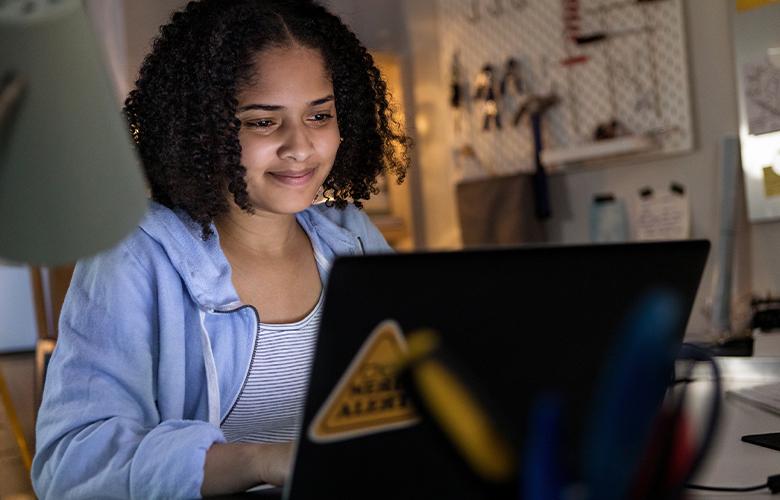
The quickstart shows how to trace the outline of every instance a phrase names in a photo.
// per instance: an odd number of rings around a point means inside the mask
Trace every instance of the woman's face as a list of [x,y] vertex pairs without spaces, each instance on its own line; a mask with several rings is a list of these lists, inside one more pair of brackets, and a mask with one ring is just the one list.
[[238,93],[237,116],[241,123],[239,138],[242,149],[241,161],[246,170],[247,189],[250,201],[256,210],[287,215],[298,212],[309,206],[332,168],[340,142],[335,105],[333,86],[319,51],[298,46],[282,48],[272,48],[261,51],[254,58],[255,74],[251,84]]

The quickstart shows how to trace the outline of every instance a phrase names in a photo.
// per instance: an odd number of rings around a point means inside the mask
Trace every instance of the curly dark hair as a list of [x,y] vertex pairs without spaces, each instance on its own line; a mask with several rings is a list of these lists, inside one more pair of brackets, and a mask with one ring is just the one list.
[[124,110],[151,188],[152,198],[165,206],[182,209],[203,228],[203,239],[213,234],[210,226],[215,217],[228,211],[225,186],[239,207],[251,213],[238,134],[241,124],[236,117],[237,93],[252,81],[254,55],[263,49],[297,44],[320,51],[333,84],[340,134],[343,139],[331,171],[323,186],[330,203],[341,208],[351,201],[357,206],[377,192],[377,176],[384,171],[394,174],[399,183],[403,181],[408,163],[409,138],[400,132],[389,108],[386,85],[367,50],[341,20],[313,0],[202,0],[190,2],[163,26],[140,70],[135,89],[127,97]]

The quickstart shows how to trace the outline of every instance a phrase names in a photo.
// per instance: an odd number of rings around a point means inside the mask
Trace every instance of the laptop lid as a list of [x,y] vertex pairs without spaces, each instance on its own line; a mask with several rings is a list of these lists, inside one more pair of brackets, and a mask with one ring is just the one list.
[[323,314],[292,476],[285,490],[285,498],[517,498],[516,485],[489,492],[453,449],[433,422],[420,412],[409,413],[403,390],[396,388],[396,380],[382,377],[382,356],[391,357],[408,333],[420,327],[438,330],[449,353],[459,360],[509,424],[507,438],[522,448],[530,404],[541,390],[554,390],[564,395],[570,410],[565,445],[574,457],[581,446],[582,419],[609,349],[629,311],[646,293],[657,288],[673,291],[680,299],[683,312],[674,329],[681,342],[709,249],[709,242],[701,240],[573,246],[547,246],[455,252],[343,257],[334,262],[327,287]]

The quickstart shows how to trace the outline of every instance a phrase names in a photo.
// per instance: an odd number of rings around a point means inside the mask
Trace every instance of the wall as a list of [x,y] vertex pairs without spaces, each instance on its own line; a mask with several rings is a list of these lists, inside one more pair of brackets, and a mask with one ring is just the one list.
[[158,35],[160,26],[168,21],[172,12],[187,4],[186,0],[124,0],[124,10],[127,41],[126,40],[127,54],[126,73],[129,82],[134,82],[143,59],[150,50],[152,40]]

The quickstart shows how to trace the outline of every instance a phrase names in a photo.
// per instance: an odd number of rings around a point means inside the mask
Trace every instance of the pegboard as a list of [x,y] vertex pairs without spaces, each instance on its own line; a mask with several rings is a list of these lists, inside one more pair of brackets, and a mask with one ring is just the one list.
[[[646,2],[630,0],[438,0],[442,79],[449,86],[452,82],[453,55],[457,54],[463,99],[460,113],[450,106],[451,120],[450,133],[454,148],[471,145],[480,161],[495,173],[513,173],[533,170],[533,141],[527,115],[514,127],[510,121],[524,96],[512,93],[498,101],[502,122],[502,129],[483,130],[483,101],[475,98],[475,82],[484,64],[492,64],[499,82],[509,57],[518,60],[525,91],[535,94],[555,93],[561,100],[543,116],[544,147],[553,149],[573,147],[591,142],[596,127],[615,118],[634,134],[654,133],[659,145],[654,153],[679,153],[693,149],[691,107],[682,0],[661,0]],[[581,36],[603,33],[611,34],[607,40],[579,45],[569,35],[574,30]],[[564,4],[578,4],[579,22],[564,22]],[[587,61],[567,66],[561,62],[575,56],[584,56]]]

